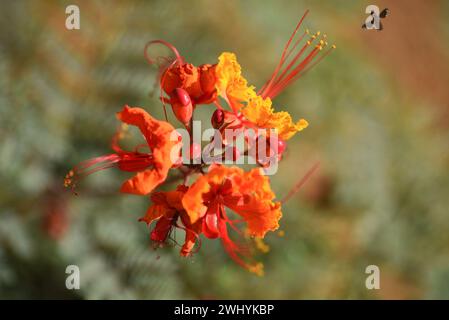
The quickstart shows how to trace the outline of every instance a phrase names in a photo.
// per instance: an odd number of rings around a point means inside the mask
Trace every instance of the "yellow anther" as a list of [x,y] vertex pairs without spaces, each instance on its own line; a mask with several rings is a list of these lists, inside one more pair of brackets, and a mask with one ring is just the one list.
[[312,44],[311,43],[310,39],[309,42],[308,40],[306,44],[308,45]]
[[306,34],[308,34],[310,33],[309,29],[306,29],[305,33],[306,31]]
[[316,35],[318,36],[322,33],[320,31],[317,31]]
[[64,185],[65,187],[69,187],[71,184],[71,180],[69,179],[65,179],[64,181]]
[[262,263],[256,263],[256,264],[248,266],[248,270],[251,272],[255,273],[258,276],[263,276],[264,274],[264,267]]
[[336,45],[334,45],[336,44],[332,45],[332,49],[336,49]]
[[255,242],[257,249],[258,249],[263,253],[268,253],[270,251],[270,247],[264,242],[262,238],[257,237],[255,238]]

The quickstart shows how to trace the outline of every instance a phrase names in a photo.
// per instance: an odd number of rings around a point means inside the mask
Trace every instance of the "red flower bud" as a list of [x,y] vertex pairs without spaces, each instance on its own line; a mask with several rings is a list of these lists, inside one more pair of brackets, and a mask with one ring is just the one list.
[[208,238],[210,239],[214,239],[218,237],[219,235],[218,222],[217,213],[213,212],[207,212],[203,220],[202,227],[203,234]]
[[192,103],[189,95],[184,89],[180,88],[176,88],[175,91],[177,96],[179,100],[183,106],[187,106]]
[[284,152],[287,146],[286,142],[284,140],[278,139],[277,144],[278,151],[278,155],[282,155]]
[[191,102],[190,98],[188,94],[184,89],[180,88],[176,88],[175,92],[176,94],[171,103],[173,111],[177,119],[182,123],[187,126],[192,118],[193,110],[193,106]]
[[224,113],[221,109],[217,109],[213,114],[211,118],[211,123],[213,127],[213,128],[217,129],[221,127],[224,121],[224,117],[225,117]]

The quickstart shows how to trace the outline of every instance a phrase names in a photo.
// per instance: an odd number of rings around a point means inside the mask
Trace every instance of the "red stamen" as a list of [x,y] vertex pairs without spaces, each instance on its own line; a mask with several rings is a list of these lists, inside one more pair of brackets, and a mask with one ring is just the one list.
[[165,71],[177,64],[181,65],[185,63],[183,57],[179,53],[177,49],[171,44],[163,40],[154,40],[149,42],[145,46],[144,51],[144,55],[146,59],[149,64],[155,64],[158,62],[150,58],[148,54],[148,49],[151,45],[156,44],[160,44],[164,45],[170,49],[175,55],[176,59],[173,61],[167,59],[166,64],[160,67],[157,78],[160,85],[160,97],[163,103],[164,115],[167,122],[168,118],[165,102],[163,96],[163,86],[165,78]]
[[307,33],[308,32],[304,32],[300,37],[295,43],[294,46],[290,49],[285,58],[285,62],[288,59],[291,54],[296,48],[303,39],[304,37]]
[[[276,86],[284,77],[289,70],[295,65],[297,61],[302,55],[309,45],[306,43],[301,49],[295,56],[289,64],[285,67],[283,71],[275,80],[273,86]],[[271,98],[271,95],[270,96]]]
[[275,69],[271,77],[263,87],[261,92],[260,90],[258,94],[263,96],[264,97],[268,96],[266,93],[270,90],[275,78],[282,67],[286,59],[287,51],[291,43],[302,23],[309,11],[310,10],[306,10],[306,11],[300,20],[289,39],[284,49],[277,67]]
[[169,66],[164,69],[160,71],[160,75],[157,77],[160,78],[163,72],[163,75],[160,81],[159,80],[160,86],[160,98],[162,102],[163,106],[164,113],[165,119],[168,123],[168,117],[166,109],[166,101],[167,101],[165,97],[163,97],[163,86],[165,82],[166,74],[166,70],[172,67],[176,64],[177,60],[174,60]]
[[121,159],[118,163],[119,168],[124,171],[133,172],[137,172],[145,170],[153,164],[153,158],[151,154],[139,153],[135,153],[129,152],[121,155]]
[[244,257],[248,257],[250,252],[248,246],[240,245],[236,244],[235,242],[230,239],[227,228],[227,222],[228,220],[226,216],[224,207],[221,205],[219,209],[218,222],[218,228],[220,233],[220,237],[225,250],[234,261],[246,269],[250,269],[251,265],[245,261]]
[[292,79],[301,71],[305,68],[305,67],[316,55],[319,51],[319,50],[316,46],[307,56],[302,62],[291,71],[290,72],[286,78],[282,79],[279,80],[269,93],[270,98],[274,98],[275,97],[284,89],[290,84],[292,83]]
[[282,204],[284,204],[299,190],[312,175],[318,168],[320,164],[318,161],[301,179],[290,191],[281,201]]
[[195,247],[196,247],[194,251],[191,251],[185,252],[185,250],[182,250],[181,253],[183,256],[192,255],[196,253],[200,250],[202,242],[199,234],[190,228],[182,226],[178,224],[175,224],[175,227],[183,230],[187,233],[192,233],[195,237],[198,243]]
[[332,50],[336,48],[334,44],[331,48],[330,48],[324,53],[316,60],[311,63],[311,64],[306,66],[304,70],[303,70],[297,75],[293,78],[292,77],[291,82],[293,82],[297,80],[299,78],[304,75],[311,69],[320,62],[328,55],[330,54]]
[[290,47],[294,38],[304,19],[308,12],[308,9],[302,17],[296,27],[283,50],[280,60],[272,75],[258,93],[260,95],[264,98],[269,97],[272,99],[278,95],[283,90],[328,55],[330,51],[328,51],[322,55],[320,57],[316,62],[309,65],[323,47],[327,45],[327,42],[323,41],[324,37],[306,57],[297,65],[296,65],[308,47],[316,40],[320,33],[318,32],[309,39],[293,57],[284,69],[283,66],[304,38],[308,31],[304,32],[295,42],[291,49]]
[[149,56],[147,51],[149,47],[150,46],[154,44],[160,44],[164,45],[170,49],[171,50],[172,50],[176,57],[176,59],[178,62],[178,63],[182,65],[184,62],[183,58],[181,56],[176,48],[171,44],[170,43],[163,40],[155,40],[148,42],[145,46],[144,51],[144,55],[149,64],[154,64],[155,62]]
[[102,156],[87,160],[82,162],[71,170],[69,172],[65,177],[64,182],[64,186],[67,187],[71,186],[74,190],[78,181],[82,178],[95,172],[116,166],[120,160],[120,156],[116,154],[110,154],[108,155]]
[[153,160],[152,155],[147,153],[127,152],[121,152],[117,154],[116,153],[98,157],[81,162],[80,164],[76,166],[65,176],[64,183],[65,188],[70,186],[73,190],[76,186],[78,181],[83,178],[96,172],[118,166],[121,170],[131,172],[136,172],[144,170],[153,164]]

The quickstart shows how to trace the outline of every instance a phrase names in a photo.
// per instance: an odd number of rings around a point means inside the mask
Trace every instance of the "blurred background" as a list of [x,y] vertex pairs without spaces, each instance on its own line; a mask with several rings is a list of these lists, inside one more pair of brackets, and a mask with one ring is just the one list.
[[[255,0],[235,1],[25,1],[1,2],[0,24],[0,298],[165,299],[328,299],[408,299],[449,298],[449,55],[449,3],[444,1],[259,1]],[[168,247],[154,251],[150,246],[148,226],[138,222],[150,203],[147,198],[118,194],[118,187],[127,175],[114,170],[103,171],[83,180],[78,197],[63,188],[64,174],[80,161],[110,152],[109,141],[117,126],[115,114],[125,104],[143,107],[161,120],[164,114],[156,95],[151,95],[157,72],[143,57],[144,44],[151,39],[163,39],[174,44],[187,60],[195,64],[214,63],[222,51],[235,51],[250,83],[260,87],[270,75],[292,30],[306,9],[311,11],[304,25],[312,31],[326,32],[337,49],[304,77],[275,99],[275,108],[288,110],[295,118],[305,117],[311,126],[290,140],[287,154],[271,184],[280,199],[317,160],[321,162],[320,169],[300,192],[284,206],[281,227],[286,236],[269,233],[265,239],[271,251],[256,257],[265,263],[265,277],[257,277],[238,267],[225,253],[218,241],[203,241],[201,251],[189,260],[178,257],[179,248]],[[390,9],[391,15],[383,20],[384,31],[364,30],[360,27],[366,19],[365,9],[370,3]],[[81,13],[81,30],[65,29],[65,7],[71,4],[79,5]],[[81,290],[66,290],[66,265],[79,265],[81,272]],[[381,275],[380,290],[366,290],[367,265],[378,265]],[[207,121],[214,108],[202,107],[198,115]]]

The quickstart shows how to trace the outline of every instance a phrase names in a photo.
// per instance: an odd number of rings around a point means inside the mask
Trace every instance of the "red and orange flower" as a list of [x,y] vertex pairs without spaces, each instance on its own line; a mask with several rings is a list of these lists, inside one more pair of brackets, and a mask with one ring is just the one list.
[[121,112],[117,112],[117,118],[125,124],[137,126],[141,132],[145,139],[148,147],[151,152],[140,152],[138,147],[135,151],[126,151],[121,148],[118,143],[120,136],[120,132],[114,136],[112,143],[112,149],[116,152],[110,154],[94,158],[83,162],[69,171],[65,178],[64,183],[66,187],[70,186],[74,188],[80,178],[98,171],[109,168],[116,167],[123,171],[132,172],[137,172],[134,176],[123,183],[120,192],[142,195],[147,194],[154,190],[157,186],[164,182],[171,167],[175,165],[172,159],[171,155],[174,149],[180,149],[181,145],[180,141],[172,141],[170,138],[172,133],[175,129],[168,122],[156,120],[144,110],[136,107],[132,108],[126,105]]
[[[282,215],[280,203],[271,188],[269,179],[260,167],[247,171],[235,166],[230,167],[219,164],[211,164],[207,170],[207,164],[180,164],[177,158],[184,142],[180,139],[173,139],[174,127],[167,121],[156,120],[143,109],[125,106],[116,116],[125,124],[137,126],[145,139],[148,152],[142,152],[139,145],[134,151],[125,151],[119,145],[121,130],[114,136],[112,144],[113,153],[82,162],[67,174],[64,183],[73,188],[81,177],[106,168],[116,167],[122,171],[135,172],[134,176],[123,183],[120,192],[142,195],[150,194],[151,204],[141,221],[154,226],[150,234],[150,239],[157,244],[162,244],[170,240],[172,232],[181,228],[185,233],[185,240],[180,252],[182,256],[190,256],[198,249],[201,236],[211,239],[220,239],[228,255],[241,266],[259,275],[263,274],[263,265],[252,258],[251,239],[256,239],[256,246],[266,251],[266,247],[261,241],[268,232],[278,229]],[[299,22],[284,49],[278,65],[270,78],[258,92],[242,75],[242,69],[234,53],[225,52],[220,55],[216,64],[205,64],[198,66],[187,63],[174,46],[162,40],[151,41],[145,48],[145,56],[150,63],[157,62],[148,56],[147,48],[154,44],[162,44],[171,49],[176,57],[162,59],[158,77],[162,102],[170,104],[177,119],[192,133],[191,125],[196,107],[202,104],[214,104],[216,109],[211,118],[212,125],[221,132],[225,129],[240,130],[244,133],[250,129],[273,129],[279,138],[275,150],[276,154],[282,154],[288,140],[309,125],[304,118],[294,122],[290,114],[284,111],[274,111],[272,100],[285,88],[303,75],[312,67],[330,53],[335,46],[318,55],[327,45],[325,34],[320,39],[320,33],[310,34],[307,30],[297,37],[298,32],[307,12]],[[153,191],[165,182],[170,170],[179,170],[184,180],[174,191]],[[190,185],[187,179],[195,174],[201,175]],[[289,193],[288,198],[304,183],[305,177],[293,191]],[[190,141],[189,150],[193,149],[194,143]],[[223,107],[220,101],[224,101],[229,107]],[[261,138],[269,138],[269,133]],[[236,241],[235,235],[240,236]]]
[[[238,263],[251,271],[262,274],[262,264],[245,261],[249,252],[245,247],[237,244],[230,239],[228,226],[239,234],[244,234],[254,237],[263,238],[267,232],[276,230],[279,226],[279,221],[282,215],[280,202],[273,201],[275,196],[271,189],[268,177],[264,175],[260,169],[256,169],[246,172],[237,167],[227,167],[220,165],[212,165],[208,173],[198,178],[184,195],[182,203],[191,223],[195,224],[202,220],[202,230],[205,236],[211,239],[220,238],[228,254]],[[233,220],[228,217],[226,207],[243,219],[241,220]],[[246,230],[241,230],[236,226],[240,223],[246,223]]]

